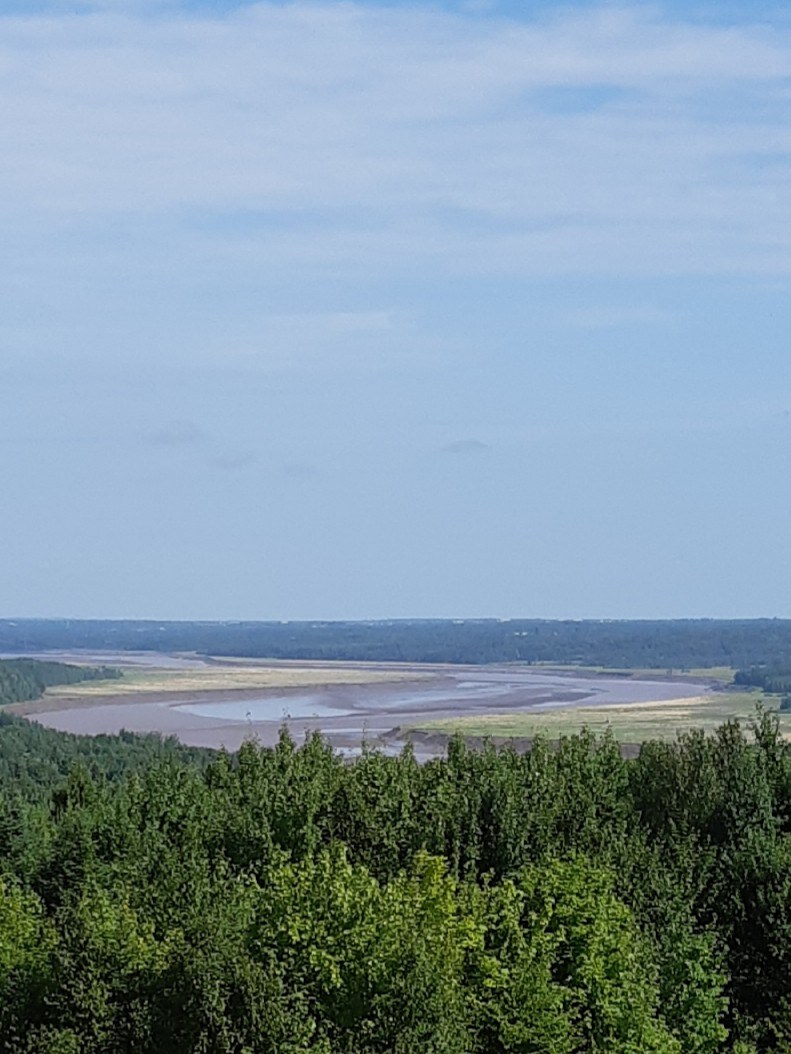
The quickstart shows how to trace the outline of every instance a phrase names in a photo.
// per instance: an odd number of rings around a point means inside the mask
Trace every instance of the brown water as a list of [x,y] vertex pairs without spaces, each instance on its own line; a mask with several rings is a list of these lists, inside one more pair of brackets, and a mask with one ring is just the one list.
[[[332,686],[310,690],[279,690],[268,692],[241,692],[214,697],[196,693],[196,699],[124,700],[83,702],[80,706],[36,713],[34,719],[51,728],[90,734],[128,731],[171,733],[190,745],[223,746],[234,751],[251,734],[264,743],[274,742],[284,721],[297,738],[318,729],[338,748],[353,753],[364,738],[373,744],[396,727],[407,728],[427,720],[473,715],[668,700],[703,694],[708,689],[700,683],[655,679],[649,680],[560,673],[533,667],[484,667],[432,668],[428,680],[425,667],[412,668],[421,680]],[[92,653],[92,661],[111,663],[110,654]]]

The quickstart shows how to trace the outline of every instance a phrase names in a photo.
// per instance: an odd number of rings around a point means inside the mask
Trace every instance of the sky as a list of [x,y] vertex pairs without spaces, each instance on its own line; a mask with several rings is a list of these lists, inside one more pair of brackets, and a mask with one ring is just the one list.
[[237,619],[465,617],[623,618],[791,616],[791,15],[773,4],[466,2],[67,2],[0,2],[0,616]]

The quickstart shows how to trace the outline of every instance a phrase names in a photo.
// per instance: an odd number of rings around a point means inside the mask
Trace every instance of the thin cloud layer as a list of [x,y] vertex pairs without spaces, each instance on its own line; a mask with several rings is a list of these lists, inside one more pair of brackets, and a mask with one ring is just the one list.
[[[3,154],[15,160],[2,177],[5,218],[29,211],[90,230],[121,216],[168,214],[188,240],[208,216],[214,218],[210,241],[248,253],[260,267],[264,249],[279,266],[388,271],[418,264],[449,271],[542,274],[635,271],[642,274],[787,273],[791,260],[791,134],[787,122],[787,78],[791,72],[791,30],[687,24],[637,9],[570,10],[533,24],[447,12],[320,4],[253,4],[222,15],[150,9],[2,19]],[[253,230],[238,221],[245,214],[256,218]]]
[[791,19],[753,23],[747,2],[696,20],[678,0],[666,7],[492,3],[233,3],[229,0],[16,3],[17,14],[0,16],[0,261],[0,432],[9,500],[0,523],[0,588],[8,611],[31,614],[254,618],[482,615],[612,616],[788,614],[791,501],[776,481],[787,477],[791,242]]
[[145,438],[150,445],[157,447],[171,448],[190,447],[205,441],[207,437],[204,431],[197,423],[187,420],[175,420],[166,423],[148,434]]
[[466,438],[453,441],[447,444],[442,448],[442,452],[457,457],[471,457],[479,456],[484,453],[488,452],[490,448],[488,444],[475,438]]
[[227,451],[219,454],[212,459],[212,465],[217,469],[224,471],[235,471],[250,467],[256,464],[258,460],[258,456],[255,452],[241,450],[239,451]]

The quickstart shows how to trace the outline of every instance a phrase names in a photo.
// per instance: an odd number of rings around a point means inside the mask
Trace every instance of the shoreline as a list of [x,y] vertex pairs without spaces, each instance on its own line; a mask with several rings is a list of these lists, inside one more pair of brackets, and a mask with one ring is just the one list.
[[[109,681],[106,692],[55,689],[36,700],[10,705],[6,711],[58,730],[80,734],[116,734],[122,731],[174,735],[187,745],[236,749],[251,736],[266,744],[276,741],[284,722],[296,739],[319,730],[334,748],[353,754],[364,740],[388,750],[399,749],[423,722],[480,716],[556,712],[613,705],[627,706],[671,701],[692,694],[714,694],[714,683],[693,676],[684,680],[652,671],[639,670],[633,675],[519,664],[477,665],[270,661],[262,660],[204,661],[185,656],[147,654],[143,671],[138,661],[132,668],[140,686],[132,680],[122,693]],[[235,678],[263,676],[266,670],[283,673],[282,683],[232,685]],[[443,752],[446,740],[432,739],[431,753]],[[91,658],[112,666],[111,655],[93,652]],[[176,660],[190,662],[190,670],[173,671]],[[223,687],[223,672],[227,671],[228,687]],[[202,678],[212,687],[200,687]]]

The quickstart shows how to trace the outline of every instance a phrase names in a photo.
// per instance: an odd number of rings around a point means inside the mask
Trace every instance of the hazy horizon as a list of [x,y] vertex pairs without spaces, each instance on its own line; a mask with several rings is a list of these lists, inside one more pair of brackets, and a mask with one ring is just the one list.
[[791,15],[772,4],[454,3],[204,3],[196,0],[8,3],[0,2],[0,66],[4,103],[0,212],[3,320],[0,329],[0,440],[5,498],[0,519],[0,607],[10,617],[303,620],[417,618],[738,618],[791,616],[791,495],[785,483],[791,463],[791,130],[788,125]]

